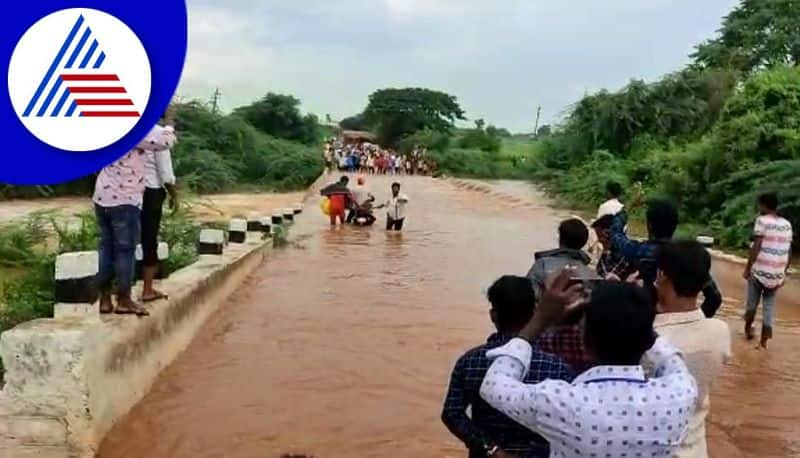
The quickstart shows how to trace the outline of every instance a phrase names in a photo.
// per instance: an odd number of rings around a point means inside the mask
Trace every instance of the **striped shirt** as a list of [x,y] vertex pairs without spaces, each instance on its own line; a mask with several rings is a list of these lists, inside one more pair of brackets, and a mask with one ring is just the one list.
[[789,221],[776,215],[761,215],[755,220],[754,235],[762,239],[761,248],[752,267],[752,276],[765,287],[771,289],[780,286],[784,283],[786,270],[789,262],[789,256],[793,236],[792,227]]

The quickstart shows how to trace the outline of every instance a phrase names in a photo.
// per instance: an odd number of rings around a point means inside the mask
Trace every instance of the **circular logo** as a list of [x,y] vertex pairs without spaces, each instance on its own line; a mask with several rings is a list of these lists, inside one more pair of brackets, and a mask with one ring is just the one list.
[[13,108],[18,118],[31,134],[52,147],[68,151],[94,151],[111,145],[123,138],[137,125],[148,104],[151,91],[151,70],[147,52],[136,34],[123,22],[106,12],[87,8],[72,8],[58,11],[44,17],[31,26],[17,43],[11,57],[8,69],[8,89]]

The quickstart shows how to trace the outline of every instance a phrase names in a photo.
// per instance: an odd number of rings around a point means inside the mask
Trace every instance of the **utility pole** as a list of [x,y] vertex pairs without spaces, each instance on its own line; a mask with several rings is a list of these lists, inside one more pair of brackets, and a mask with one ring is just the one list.
[[218,115],[219,104],[219,100],[221,96],[221,92],[219,88],[216,88],[213,95],[212,102],[212,113],[216,115],[217,113]]
[[540,117],[541,111],[541,105],[539,105],[537,109],[536,122],[535,120],[534,135],[535,137],[538,136],[538,130]]

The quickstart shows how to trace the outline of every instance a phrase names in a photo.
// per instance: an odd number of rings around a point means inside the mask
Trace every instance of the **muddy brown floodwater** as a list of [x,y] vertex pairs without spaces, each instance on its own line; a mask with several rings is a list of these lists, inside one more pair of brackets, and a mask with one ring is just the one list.
[[[406,231],[401,235],[387,234],[379,228],[330,230],[313,202],[294,230],[301,235],[297,246],[275,253],[209,321],[186,351],[162,375],[147,396],[110,433],[100,449],[101,458],[232,457],[272,458],[288,452],[319,457],[465,457],[464,448],[447,432],[438,418],[452,363],[466,349],[482,342],[491,329],[484,291],[499,274],[527,272],[534,251],[554,246],[556,223],[566,214],[548,208],[544,199],[525,184],[504,182],[471,189],[445,181],[403,177],[404,189],[411,199]],[[739,316],[744,289],[739,266],[715,262],[715,272],[727,296],[722,315],[731,324],[735,357],[713,389],[709,434],[712,457],[774,457],[800,455],[800,414],[800,353],[796,348],[800,318],[797,284],[788,285],[780,297],[776,337],[768,352],[760,352],[743,340]],[[389,179],[380,176],[368,183],[380,200],[388,190]]]

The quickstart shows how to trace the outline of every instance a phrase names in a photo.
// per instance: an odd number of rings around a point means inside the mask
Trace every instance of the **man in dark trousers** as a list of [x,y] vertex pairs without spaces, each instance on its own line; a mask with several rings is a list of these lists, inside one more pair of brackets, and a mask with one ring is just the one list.
[[[479,397],[479,389],[490,363],[485,351],[503,345],[517,335],[534,314],[536,298],[529,278],[514,276],[503,276],[489,288],[488,298],[491,305],[490,316],[498,332],[489,336],[486,343],[468,351],[458,360],[453,370],[442,414],[442,420],[451,432],[463,442],[469,450],[469,458],[487,457],[545,458],[550,456],[548,443],[540,436],[530,431],[491,407]],[[535,346],[531,355],[531,366],[525,378],[526,383],[535,383],[547,379],[571,381],[573,375],[571,369],[557,357],[541,352]],[[466,415],[469,407],[472,416]]]

